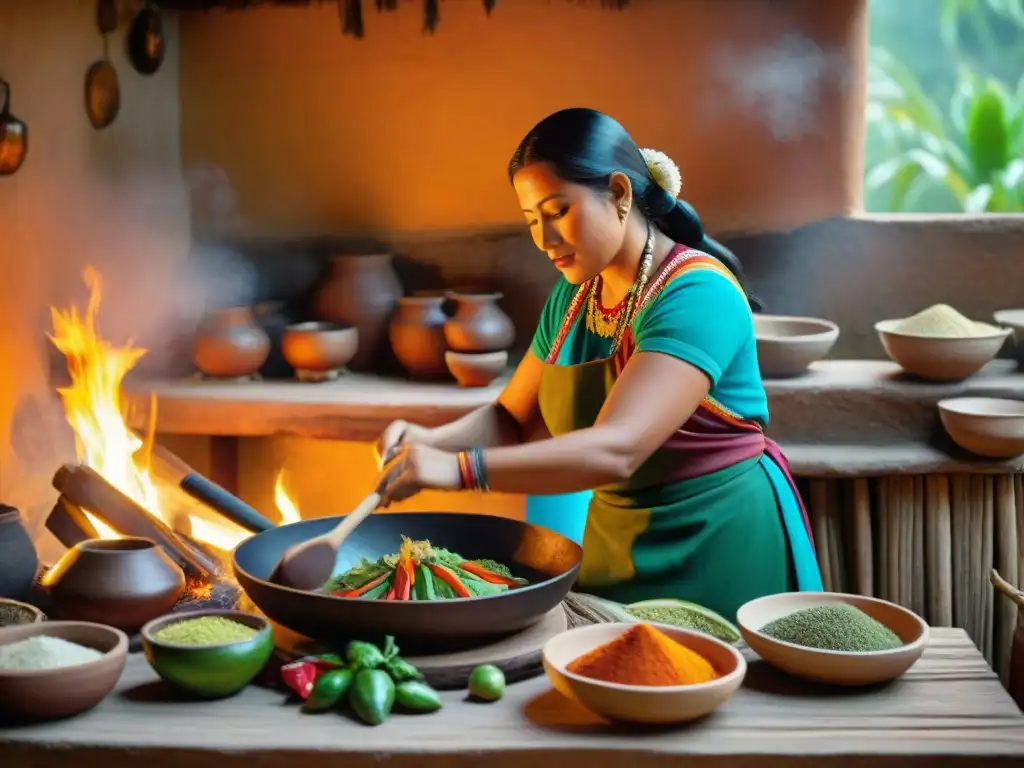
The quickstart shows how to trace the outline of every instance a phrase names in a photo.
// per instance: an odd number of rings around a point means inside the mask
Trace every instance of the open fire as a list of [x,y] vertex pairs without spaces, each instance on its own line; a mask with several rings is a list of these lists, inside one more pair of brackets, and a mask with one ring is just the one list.
[[[150,427],[143,438],[128,427],[123,411],[121,392],[123,380],[148,351],[130,342],[118,346],[104,339],[99,332],[98,315],[103,292],[100,275],[90,267],[84,271],[84,279],[89,291],[89,298],[84,314],[75,305],[65,310],[51,308],[53,331],[50,339],[66,358],[70,384],[59,389],[68,422],[74,432],[78,461],[157,521],[154,525],[172,530],[185,528],[191,539],[223,553],[230,550],[250,534],[229,521],[214,521],[203,515],[186,512],[184,525],[170,500],[175,487],[159,481],[152,469],[156,406],[151,409]],[[297,506],[287,491],[283,470],[278,476],[275,488],[275,500],[283,523],[301,519]],[[82,507],[81,512],[101,538],[117,538],[124,534],[99,510]]]

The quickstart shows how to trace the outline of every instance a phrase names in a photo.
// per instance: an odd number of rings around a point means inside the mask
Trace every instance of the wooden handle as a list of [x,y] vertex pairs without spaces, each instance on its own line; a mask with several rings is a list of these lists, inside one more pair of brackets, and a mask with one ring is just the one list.
[[380,493],[372,492],[353,510],[343,520],[328,536],[331,541],[332,545],[340,549],[341,545],[348,537],[354,529],[374,511],[378,508],[381,498]]

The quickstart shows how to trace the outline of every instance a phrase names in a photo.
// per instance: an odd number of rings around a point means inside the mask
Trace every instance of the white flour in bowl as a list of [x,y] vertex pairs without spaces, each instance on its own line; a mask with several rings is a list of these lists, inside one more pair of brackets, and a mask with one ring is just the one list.
[[31,637],[5,645],[0,646],[0,670],[19,671],[50,669],[72,666],[96,660],[104,655],[100,651],[56,637],[40,635]]
[[997,327],[969,319],[947,304],[936,304],[912,316],[899,321],[892,329],[895,333],[934,338],[974,338],[997,335],[1001,330]]

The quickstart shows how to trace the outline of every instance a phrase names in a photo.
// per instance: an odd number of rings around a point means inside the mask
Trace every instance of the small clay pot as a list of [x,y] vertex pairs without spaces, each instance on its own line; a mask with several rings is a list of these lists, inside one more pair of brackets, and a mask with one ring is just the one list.
[[30,536],[24,527],[20,512],[15,508],[5,505],[0,505],[0,596],[17,600],[23,599],[31,589],[38,566],[38,556]]
[[130,634],[136,632],[149,621],[169,611],[182,596],[185,586],[184,573],[154,541],[143,538],[121,538],[117,539],[91,539],[80,543],[68,551],[46,576],[45,583],[49,590],[54,614],[61,619],[87,621],[113,626]]
[[504,351],[488,353],[461,353],[449,351],[444,354],[448,369],[460,385],[464,387],[483,387],[488,385],[505,371],[508,360],[508,353]]
[[358,331],[355,327],[323,322],[307,322],[288,326],[281,337],[282,350],[286,360],[296,371],[317,374],[335,371],[347,365],[354,357],[358,349],[359,338]]
[[392,267],[392,256],[388,254],[332,256],[329,268],[312,301],[313,314],[317,319],[358,328],[359,347],[349,366],[356,371],[369,371],[380,361],[381,353],[385,351],[389,320],[402,293],[402,287]]
[[212,377],[230,379],[255,375],[267,360],[271,346],[269,336],[255,321],[251,307],[235,307],[214,312],[204,318],[197,330],[193,358],[196,367],[205,374]]
[[417,295],[398,299],[398,306],[389,326],[389,338],[396,357],[410,375],[420,379],[434,379],[447,378],[447,367],[445,361],[445,325],[448,319],[442,307],[448,299],[443,295]]
[[506,350],[512,345],[515,337],[515,329],[511,320],[499,307],[497,303],[502,297],[502,293],[462,293],[452,292],[449,297],[454,304],[454,311],[450,320],[445,324],[444,331],[447,346],[455,352],[477,353],[494,352]]

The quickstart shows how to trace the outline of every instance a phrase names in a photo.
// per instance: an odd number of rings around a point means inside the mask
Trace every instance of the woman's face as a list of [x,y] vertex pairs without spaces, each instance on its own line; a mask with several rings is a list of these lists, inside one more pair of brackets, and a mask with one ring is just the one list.
[[619,189],[620,181],[605,192],[562,180],[547,163],[534,163],[523,168],[514,174],[513,184],[535,244],[552,262],[570,283],[578,285],[594,277],[607,267],[622,248],[626,230],[618,212],[618,201],[629,194],[628,181],[625,190]]

